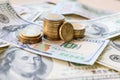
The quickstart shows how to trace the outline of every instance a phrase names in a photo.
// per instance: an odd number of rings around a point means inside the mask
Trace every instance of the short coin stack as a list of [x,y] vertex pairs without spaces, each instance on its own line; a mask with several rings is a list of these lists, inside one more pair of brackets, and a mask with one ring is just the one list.
[[20,31],[19,35],[19,39],[22,43],[29,44],[33,44],[41,41],[42,39],[42,34],[39,28],[37,27],[39,26],[34,25],[30,25],[28,26],[22,30]]
[[44,34],[45,38],[49,39],[50,40],[60,40],[59,31],[60,26],[64,23],[65,19],[65,17],[59,14],[50,13],[52,14],[48,14],[44,19]]
[[74,38],[83,38],[85,35],[84,36],[85,32],[85,27],[78,23],[74,22],[70,23],[73,25],[74,31]]

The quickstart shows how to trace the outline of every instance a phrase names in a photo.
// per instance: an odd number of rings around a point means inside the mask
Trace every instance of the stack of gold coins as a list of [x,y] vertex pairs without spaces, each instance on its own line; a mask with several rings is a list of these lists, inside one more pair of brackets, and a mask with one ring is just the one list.
[[45,38],[49,39],[50,40],[60,40],[59,31],[60,26],[62,25],[65,20],[65,17],[59,14],[51,13],[52,14],[48,14],[44,19],[44,34]]
[[74,30],[74,38],[83,38],[85,35],[85,27],[82,25],[78,23],[74,22],[72,22],[72,23]]
[[22,43],[29,44],[33,44],[41,41],[42,39],[42,33],[38,27],[39,26],[34,25],[30,25],[28,26],[22,30],[20,31],[19,35],[19,39]]
[[60,38],[66,42],[68,42],[72,40],[74,35],[73,25],[72,24],[68,22],[64,22],[61,26],[59,30],[59,32]]

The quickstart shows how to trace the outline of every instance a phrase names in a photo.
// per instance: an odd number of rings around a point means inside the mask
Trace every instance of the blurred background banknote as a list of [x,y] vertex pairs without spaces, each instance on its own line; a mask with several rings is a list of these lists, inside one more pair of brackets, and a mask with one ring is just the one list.
[[97,62],[105,66],[109,67],[118,71],[120,71],[120,66],[119,68],[120,62],[120,36],[118,36],[116,37],[111,39],[111,41],[108,47],[107,48],[100,57]]
[[[81,17],[79,16],[86,18],[86,19],[90,19],[102,16],[107,15],[113,14],[114,12],[104,10],[96,9],[83,4],[81,4],[81,3],[74,0],[75,1],[64,2],[66,1],[62,2],[59,2],[57,5],[56,3],[52,4],[50,2],[35,4],[28,4],[20,6],[14,5],[16,6],[13,6],[18,13],[18,15],[19,13],[21,17],[29,21],[33,21],[33,22],[41,24],[41,22],[43,19],[45,15],[48,15],[46,14],[53,12],[51,13],[56,13],[66,15],[64,16],[71,15],[68,17],[71,17],[73,15],[77,15],[77,17],[75,18]],[[73,16],[74,18],[76,17],[74,16]]]
[[61,2],[63,3],[58,3],[55,7],[52,12],[55,13],[67,15],[68,14],[74,14],[85,17],[90,19],[93,18],[100,17],[100,16],[112,14],[113,12],[102,10],[98,10],[94,8],[90,7],[86,5],[84,5],[79,2]]
[[4,47],[0,48],[0,80],[34,80],[119,80],[120,78],[120,74],[118,72],[108,68],[100,65],[98,64],[97,63],[91,66],[90,66],[79,64],[63,61],[57,59],[45,57],[40,55],[37,55],[32,53],[18,48],[14,46]]
[[84,25],[86,28],[86,37],[103,39],[107,39],[120,35],[120,13],[117,13],[115,14],[104,16],[97,18],[89,20],[80,21],[76,20],[78,21],[71,21],[69,22],[74,22]]

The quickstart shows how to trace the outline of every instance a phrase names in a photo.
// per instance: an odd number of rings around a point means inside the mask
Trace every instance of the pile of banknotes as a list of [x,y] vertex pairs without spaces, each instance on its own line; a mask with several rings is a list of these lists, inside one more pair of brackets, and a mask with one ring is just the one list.
[[[114,13],[109,11],[103,10],[98,10],[89,6],[81,4],[82,3],[74,1],[55,3],[45,3],[28,5],[24,5],[12,7],[9,2],[8,0],[1,0],[0,3],[0,80],[120,80],[120,67],[119,69],[120,61],[120,13]],[[41,33],[37,35],[39,35],[41,41],[37,43],[35,42],[34,44],[34,41],[38,41],[36,39],[29,44],[26,40],[28,37],[27,35],[27,38],[22,35],[27,34],[29,33],[23,33],[20,31],[26,30],[24,31],[34,30],[33,27],[37,26],[42,33],[44,28],[43,24],[45,16],[50,13],[60,14],[65,17],[66,21],[79,25],[81,25],[85,27],[86,31],[84,29],[84,35],[81,36],[85,38],[78,38],[73,40],[69,42],[65,42],[61,40],[56,41],[47,39],[44,37],[41,38]],[[24,41],[23,37],[27,43],[25,43],[20,41],[20,39]],[[21,32],[22,37],[23,38],[21,38],[20,34]],[[81,17],[85,19],[83,19],[79,18]],[[37,28],[35,31],[37,32]],[[30,35],[32,35],[31,32]]]

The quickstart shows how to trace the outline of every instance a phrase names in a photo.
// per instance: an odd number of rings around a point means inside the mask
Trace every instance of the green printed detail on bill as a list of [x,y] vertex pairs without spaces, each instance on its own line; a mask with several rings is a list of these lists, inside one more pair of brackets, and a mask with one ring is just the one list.
[[82,61],[84,60],[84,57],[80,56],[72,55],[72,54],[60,53],[61,56],[72,59],[78,59]]
[[63,47],[73,49],[77,47],[78,47],[78,45],[74,43],[65,43],[61,46],[65,46]]

